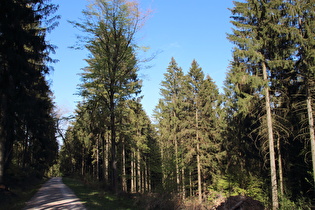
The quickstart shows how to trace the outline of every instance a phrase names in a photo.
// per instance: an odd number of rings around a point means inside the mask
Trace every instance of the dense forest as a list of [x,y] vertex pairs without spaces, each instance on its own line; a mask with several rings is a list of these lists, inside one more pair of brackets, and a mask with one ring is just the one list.
[[47,64],[55,61],[49,57],[50,53],[54,51],[54,47],[48,43],[45,39],[46,34],[56,26],[58,17],[52,15],[57,9],[56,5],[49,4],[41,0],[23,0],[19,1],[7,0],[2,0],[0,3],[0,184],[5,183],[6,185],[17,184],[32,177],[40,178],[44,176],[49,168],[54,164],[58,155],[58,144],[55,136],[56,132],[54,108],[50,88],[44,76],[52,70]]
[[[55,115],[51,92],[44,75],[50,72],[48,64],[53,61],[48,54],[55,49],[45,41],[45,34],[56,25],[56,16],[52,16],[57,7],[41,0],[6,0],[0,2],[0,145],[0,184],[14,181],[16,174],[22,174],[26,177],[47,175],[53,164],[59,167],[63,176],[75,174],[86,180],[98,182],[105,188],[116,193],[162,193],[184,200],[195,199],[195,203],[211,202],[218,198],[239,195],[247,196],[260,201],[270,209],[294,209],[310,207],[315,191],[315,135],[314,131],[315,61],[315,3],[311,0],[257,0],[235,1],[234,7],[230,8],[233,31],[226,36],[234,45],[233,54],[222,92],[215,84],[210,75],[206,75],[197,61],[192,59],[190,68],[183,70],[174,58],[170,59],[160,90],[160,98],[151,118],[146,113],[141,104],[141,80],[138,75],[141,66],[138,51],[142,48],[137,45],[135,37],[149,14],[140,11],[139,6],[135,1],[119,0],[95,0],[92,5],[82,12],[85,18],[78,22],[72,22],[73,26],[87,34],[79,40],[90,53],[86,59],[87,65],[83,70],[79,93],[82,98],[65,133],[58,125],[62,119]],[[57,139],[58,135],[64,141],[58,153]]]

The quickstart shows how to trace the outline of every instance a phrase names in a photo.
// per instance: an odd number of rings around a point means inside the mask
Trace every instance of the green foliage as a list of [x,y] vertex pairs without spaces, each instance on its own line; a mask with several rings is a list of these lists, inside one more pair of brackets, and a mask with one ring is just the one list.
[[99,183],[94,185],[88,184],[84,184],[81,180],[73,178],[67,177],[63,177],[63,182],[74,191],[74,192],[80,199],[84,204],[87,209],[118,209],[116,210],[138,209],[132,205],[134,201],[126,196],[118,196],[106,191],[100,187]]
[[252,197],[254,199],[260,201],[264,203],[268,203],[268,196],[265,191],[264,188],[265,183],[264,185],[263,179],[260,178],[255,176],[250,175],[243,179],[246,179],[246,185],[242,185],[237,180],[233,179],[233,177],[227,175],[225,176],[216,176],[214,179],[214,183],[208,187],[208,188],[210,192],[224,193],[226,197],[239,195]]
[[7,172],[15,167],[19,167],[23,170],[28,171],[31,175],[35,171],[38,176],[43,176],[45,172],[54,162],[57,157],[58,145],[55,136],[55,125],[53,111],[52,94],[45,78],[45,74],[49,74],[50,69],[47,64],[54,61],[49,57],[49,52],[53,52],[54,48],[45,40],[46,35],[57,23],[55,22],[58,17],[49,16],[56,11],[57,6],[47,3],[46,1],[36,0],[28,1],[22,0],[20,1],[1,1],[0,6],[0,58],[0,93],[1,97],[0,104],[0,183],[10,180],[10,176],[7,176]]
[[26,203],[27,202],[32,198],[41,186],[46,180],[44,179],[39,179],[34,176],[29,176],[31,175],[26,176],[25,173],[19,171],[19,174],[15,174],[15,177],[11,180],[9,181],[13,181],[8,185],[9,187],[9,191],[0,191],[0,203],[1,209],[19,210],[24,208]]

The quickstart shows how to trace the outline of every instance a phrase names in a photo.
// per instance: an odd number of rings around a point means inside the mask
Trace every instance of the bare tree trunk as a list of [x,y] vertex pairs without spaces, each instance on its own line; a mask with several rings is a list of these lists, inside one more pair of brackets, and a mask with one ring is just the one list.
[[201,175],[201,171],[200,156],[199,154],[200,150],[200,145],[201,144],[197,143],[197,166],[198,182],[198,192],[199,196],[198,194],[199,203],[202,203],[202,188]]
[[282,159],[280,143],[280,137],[278,137],[277,140],[278,156],[279,178],[280,195],[281,196],[285,195],[284,194],[284,188],[283,173],[283,168]]
[[199,130],[198,121],[199,121],[198,116],[198,109],[196,109],[195,117],[196,119],[196,144],[197,142],[196,148],[197,168],[198,184],[198,194],[199,203],[202,203],[202,186],[201,175],[201,171],[200,154],[200,150],[199,135],[198,128]]
[[108,171],[109,167],[109,155],[108,157],[109,151],[109,133],[107,133],[108,135],[106,136],[106,132],[103,137],[103,174],[106,185],[110,184],[109,183],[109,175]]
[[0,184],[4,183],[4,176],[5,158],[5,143],[7,138],[6,137],[6,131],[5,127],[7,115],[7,99],[5,94],[2,94],[0,100],[1,98],[0,105],[0,145]]
[[137,192],[141,192],[141,167],[140,163],[141,165],[140,160],[140,151],[138,147],[137,152]]
[[182,171],[182,197],[184,200],[186,196],[185,181],[185,170],[183,166]]
[[189,193],[191,197],[193,195],[192,184],[192,173],[190,169],[189,170]]
[[309,129],[311,145],[312,164],[313,169],[313,173],[314,185],[315,183],[315,141],[314,122],[312,106],[312,99],[310,91],[310,85],[308,81],[307,84],[307,107],[308,119]]
[[1,134],[0,139],[0,183],[1,185],[4,181],[4,139],[2,135],[2,130],[1,126],[3,125],[0,125],[0,136]]
[[84,147],[82,147],[82,153],[81,158],[82,156],[81,167],[81,175],[84,176],[85,160],[84,162]]
[[114,93],[115,95],[113,88],[110,88],[109,100],[110,102],[110,121],[111,141],[111,186],[115,193],[118,193],[118,171],[117,167],[116,140],[116,117],[115,112]]
[[151,175],[150,168],[150,164],[148,164],[147,169],[147,191],[150,192],[151,192]]
[[[174,126],[174,130],[173,133],[174,137],[173,141],[174,139],[175,149],[175,169],[176,171],[175,170],[176,176],[176,191],[179,192],[180,182],[179,175],[179,171],[178,154],[178,150],[177,133],[177,121]],[[176,119],[176,114],[175,112],[173,113],[174,119]]]
[[122,146],[122,188],[124,192],[127,192],[127,187],[126,172],[126,164],[125,149],[125,142],[123,139]]
[[136,192],[135,187],[135,181],[134,176],[135,178],[135,172],[134,174],[135,170],[135,157],[134,152],[132,152],[131,157],[131,193],[135,193]]
[[97,145],[96,156],[96,179],[99,180],[99,173],[100,175],[99,170],[99,138],[97,135],[97,143],[96,147]]
[[[267,119],[268,138],[269,144],[269,151],[270,161],[271,179],[272,199],[272,203],[273,209],[277,209],[279,208],[278,195],[277,177],[276,168],[276,163],[275,158],[273,129],[270,102],[269,88],[268,84],[266,84],[265,91],[265,96]],[[263,61],[262,65],[263,69],[263,76],[265,81],[268,82],[268,81],[266,65]]]

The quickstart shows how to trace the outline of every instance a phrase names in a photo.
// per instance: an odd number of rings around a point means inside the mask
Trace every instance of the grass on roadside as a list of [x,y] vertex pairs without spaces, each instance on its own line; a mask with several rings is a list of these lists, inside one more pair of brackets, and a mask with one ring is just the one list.
[[1,190],[0,193],[0,209],[13,210],[19,210],[24,208],[27,201],[29,201],[34,195],[45,181],[47,181],[46,179],[44,180],[32,179],[34,180],[30,180],[27,182],[19,183],[14,186],[10,187],[9,190]]
[[99,187],[86,186],[83,182],[75,178],[63,177],[63,183],[65,184],[72,189],[77,196],[84,204],[87,209],[106,209],[125,210],[129,210],[138,209],[133,206],[133,202],[134,202],[132,199],[123,197],[119,197],[102,189]]

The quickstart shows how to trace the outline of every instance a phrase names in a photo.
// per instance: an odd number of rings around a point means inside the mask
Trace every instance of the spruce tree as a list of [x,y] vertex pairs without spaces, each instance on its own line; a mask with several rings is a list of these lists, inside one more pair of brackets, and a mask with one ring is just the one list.
[[118,104],[123,100],[133,97],[140,92],[140,82],[137,76],[138,66],[138,61],[136,57],[134,37],[136,33],[141,25],[142,16],[140,14],[138,6],[135,2],[131,3],[123,0],[114,0],[110,1],[100,0],[96,0],[94,4],[89,9],[83,12],[86,18],[84,23],[73,23],[79,28],[89,34],[85,47],[89,50],[91,54],[87,61],[89,66],[84,69],[85,73],[82,74],[84,82],[81,86],[82,88],[81,95],[89,100],[96,100],[101,103],[103,103],[103,107],[108,110],[110,118],[109,125],[111,133],[111,159],[111,181],[112,187],[115,192],[119,191],[118,177],[119,179],[118,169],[117,146],[117,126]]
[[[182,91],[184,79],[184,75],[182,69],[179,67],[174,58],[172,58],[167,69],[167,71],[164,75],[165,79],[162,83],[162,88],[160,89],[162,98],[159,103],[156,109],[156,117],[159,124],[160,139],[162,159],[163,165],[164,183],[164,187],[171,188],[170,191],[174,190],[178,192],[180,184],[180,158],[179,156],[181,148],[180,141],[180,134],[181,132],[180,127],[182,111],[183,93]],[[169,173],[172,176],[168,176]]]
[[249,99],[253,98],[254,94],[259,97],[263,96],[264,100],[264,115],[260,118],[262,121],[261,126],[265,127],[267,131],[266,133],[269,144],[269,156],[271,181],[272,203],[274,209],[279,208],[278,197],[278,188],[276,170],[275,145],[275,118],[273,117],[274,99],[276,95],[282,93],[277,91],[276,83],[279,81],[277,77],[281,73],[280,69],[291,70],[293,65],[291,56],[293,43],[288,39],[286,32],[281,30],[283,26],[286,22],[285,15],[282,11],[285,2],[279,0],[274,1],[249,0],[245,2],[235,2],[235,7],[231,10],[233,14],[233,25],[237,28],[233,30],[233,34],[229,35],[229,39],[237,45],[234,51],[234,60],[237,68],[241,67],[238,63],[245,63],[242,66],[245,74],[241,78],[244,84],[250,84],[249,88],[254,89],[252,95],[244,95]]
[[[12,153],[14,145],[18,145],[17,141],[23,142],[24,148],[28,148],[28,145],[34,145],[32,149],[24,150],[25,154],[30,153],[32,160],[36,160],[31,165],[39,165],[33,168],[42,174],[46,167],[52,160],[57,148],[54,136],[54,123],[52,120],[52,102],[50,98],[51,94],[47,83],[44,76],[50,70],[46,64],[52,60],[49,56],[49,52],[54,49],[45,40],[46,32],[53,28],[56,23],[53,18],[49,20],[49,15],[56,11],[57,7],[41,0],[21,1],[4,0],[0,2],[0,109],[0,183],[4,182],[5,171],[9,166],[13,157]],[[26,133],[21,140],[17,134]],[[28,142],[28,139],[33,139],[35,142]],[[41,162],[47,158],[47,163]],[[17,155],[22,151],[16,150]],[[47,25],[47,23],[52,23],[52,25]],[[36,108],[40,110],[33,110]]]

